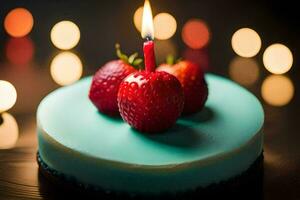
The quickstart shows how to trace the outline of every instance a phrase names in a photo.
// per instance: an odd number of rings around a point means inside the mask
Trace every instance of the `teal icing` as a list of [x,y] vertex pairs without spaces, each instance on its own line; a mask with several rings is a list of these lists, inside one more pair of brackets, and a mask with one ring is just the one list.
[[155,193],[163,191],[179,191],[207,185],[227,179],[246,170],[259,155],[262,150],[262,140],[263,136],[260,130],[263,124],[264,118],[263,110],[260,103],[253,95],[243,88],[228,80],[218,76],[209,74],[206,78],[209,88],[209,97],[203,111],[191,116],[181,117],[173,127],[164,134],[150,135],[139,133],[118,118],[111,118],[99,113],[88,98],[88,91],[91,80],[90,76],[73,85],[59,89],[48,95],[41,103],[38,109],[38,129],[39,149],[41,157],[50,167],[75,177],[85,183],[94,184],[109,190],[117,190],[133,192],[146,192]]

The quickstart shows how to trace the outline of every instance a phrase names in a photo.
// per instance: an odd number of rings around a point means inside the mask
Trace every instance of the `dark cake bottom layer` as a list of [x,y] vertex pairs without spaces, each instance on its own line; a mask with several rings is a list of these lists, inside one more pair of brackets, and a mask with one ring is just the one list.
[[[53,185],[62,192],[62,196],[73,196],[77,198],[80,197],[84,198],[91,197],[105,199],[175,199],[214,199],[226,198],[237,199],[262,199],[263,167],[263,152],[245,172],[226,181],[223,181],[217,184],[212,184],[206,188],[200,187],[194,190],[173,194],[165,193],[154,196],[143,196],[124,193],[118,193],[111,191],[104,190],[101,188],[90,185],[80,183],[76,178],[68,176],[55,170],[50,168],[42,159],[37,152],[37,160],[39,165],[40,177],[40,190],[45,194]],[[51,185],[44,183],[49,180]]]

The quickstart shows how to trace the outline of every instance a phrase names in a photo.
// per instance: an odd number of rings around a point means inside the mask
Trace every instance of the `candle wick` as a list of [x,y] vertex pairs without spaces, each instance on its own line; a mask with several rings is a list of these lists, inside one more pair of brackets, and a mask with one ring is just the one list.
[[0,111],[0,126],[3,124],[4,120],[2,116],[2,113]]
[[148,41],[152,41],[153,40],[151,36],[146,36],[146,40]]

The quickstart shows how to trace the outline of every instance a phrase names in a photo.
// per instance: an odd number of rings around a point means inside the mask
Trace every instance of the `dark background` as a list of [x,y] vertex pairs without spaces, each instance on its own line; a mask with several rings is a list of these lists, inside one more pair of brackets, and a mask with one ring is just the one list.
[[[71,51],[76,53],[83,62],[84,76],[93,74],[96,69],[109,60],[115,58],[114,44],[119,41],[126,52],[138,51],[141,53],[143,40],[133,24],[133,15],[136,9],[143,4],[143,0],[93,1],[74,1],[69,0],[37,1],[30,0],[24,1],[0,0],[0,79],[7,80],[14,84],[18,92],[18,100],[15,106],[8,112],[16,118],[19,128],[19,139],[14,148],[0,151],[0,199],[34,198],[39,199],[51,196],[57,198],[52,190],[40,190],[41,181],[38,177],[37,165],[35,159],[37,148],[35,129],[35,113],[38,103],[45,95],[59,86],[51,78],[49,71],[49,65],[53,57],[61,51],[54,47],[50,40],[50,30],[55,23],[62,20],[71,20],[79,26],[81,33],[80,43]],[[234,0],[220,1],[188,0],[151,0],[154,15],[161,12],[169,12],[176,18],[178,27],[175,36],[170,39],[175,44],[179,57],[185,51],[186,47],[181,38],[181,30],[187,19],[196,18],[204,19],[211,31],[211,40],[206,50],[209,63],[209,71],[228,77],[228,67],[232,59],[236,56],[232,49],[230,41],[233,33],[238,29],[244,27],[251,27],[260,34],[262,41],[262,48],[259,54],[254,58],[258,63],[260,75],[258,80],[247,88],[261,100],[265,110],[265,141],[264,148],[265,152],[263,186],[263,193],[257,196],[263,199],[300,199],[300,165],[299,96],[298,90],[300,86],[299,53],[300,42],[299,38],[300,28],[298,8],[295,2],[291,0],[280,1],[238,1]],[[289,104],[279,107],[270,105],[264,101],[261,95],[261,83],[271,74],[263,67],[262,55],[265,48],[273,43],[282,43],[289,47],[293,53],[294,61],[293,67],[285,76],[291,80],[295,89],[295,94]],[[23,67],[16,67],[8,61],[5,55],[5,47],[9,37],[3,28],[4,18],[9,11],[16,7],[25,7],[33,14],[35,24],[32,31],[28,36],[32,41],[35,50],[33,59]]]

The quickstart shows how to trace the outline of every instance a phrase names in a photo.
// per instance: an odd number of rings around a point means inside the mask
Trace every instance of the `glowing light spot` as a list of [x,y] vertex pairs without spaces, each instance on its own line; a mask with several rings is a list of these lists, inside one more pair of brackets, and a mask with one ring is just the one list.
[[0,149],[9,149],[14,147],[17,141],[19,136],[19,132],[18,125],[14,117],[8,113],[3,113],[1,114],[0,115],[1,118],[0,123]]
[[16,102],[17,98],[17,93],[15,87],[10,83],[6,81],[0,80],[0,113],[8,110],[13,107]]
[[26,37],[21,37],[23,38],[10,38],[7,43],[6,46],[6,51],[5,51],[7,59],[12,63],[18,65],[24,65],[30,62],[31,61],[34,54],[34,45],[30,38]]
[[210,39],[210,32],[205,22],[201,20],[197,19],[190,19],[184,26],[182,32],[182,38],[185,44],[191,48],[194,49],[199,49],[205,47],[208,43]]
[[255,56],[260,51],[261,47],[261,42],[262,44],[260,37],[257,32],[256,33],[253,29],[247,28],[243,28],[238,30],[233,34],[231,42],[234,52],[240,56],[249,58]]
[[273,44],[266,49],[263,55],[263,62],[266,69],[270,72],[276,74],[282,74],[288,72],[291,68],[293,64],[293,57],[292,53],[289,48],[282,44]]
[[80,39],[80,31],[77,25],[74,23],[70,21],[61,21],[54,25],[51,31],[51,40],[54,45],[55,46],[60,49],[67,50],[68,50],[76,46],[78,43]]
[[211,69],[210,60],[208,52],[206,48],[198,49],[193,49],[187,48],[183,53],[183,58],[187,60],[189,60],[199,65],[205,72],[210,70]]
[[232,79],[242,85],[248,86],[253,84],[258,80],[259,76],[259,68],[257,63],[256,60],[249,58],[235,57],[231,62],[229,68],[229,74],[231,78]]
[[160,40],[165,40],[171,38],[175,33],[177,28],[177,24],[176,20],[173,16],[168,13],[160,13],[154,17],[154,22],[155,38],[159,39]]
[[[17,90],[17,99],[16,103],[13,107],[11,112],[21,114],[31,113],[35,112],[38,105],[43,97],[52,90],[58,86],[52,79],[49,68],[46,66],[42,66],[33,61],[28,64],[24,66],[23,65],[19,66],[10,64],[12,63],[6,62],[0,65],[0,78],[3,80],[9,80],[14,86]],[[0,104],[2,103],[2,99],[0,96]],[[25,131],[22,129],[22,133]]]
[[289,103],[293,97],[294,95],[294,87],[292,82],[288,77],[281,75],[271,75],[265,79],[262,85],[261,92],[263,99],[269,104],[275,106],[283,106]]
[[[269,148],[264,147],[264,162],[269,165],[273,167],[279,166],[278,165],[278,163],[283,163],[285,162],[284,158],[285,157],[280,154],[275,152],[272,152],[272,148],[269,149]],[[270,131],[269,133],[271,133]]]
[[149,0],[145,0],[143,8],[142,26],[141,30],[141,34],[142,38],[146,39],[147,37],[151,37],[149,38],[154,39],[154,30],[153,17],[151,7]]
[[142,27],[142,22],[143,10],[143,6],[140,7],[135,11],[133,21],[134,19],[134,24],[137,30],[140,32]]
[[23,8],[15,8],[9,12],[5,18],[4,23],[4,27],[7,33],[13,37],[22,37],[28,34],[32,30],[33,24],[34,22],[33,17],[29,11],[27,9]]
[[156,59],[157,63],[161,63],[166,62],[166,58],[168,55],[172,55],[176,57],[178,53],[177,52],[177,48],[173,41],[171,40],[157,40],[155,44],[155,49]]
[[55,82],[60,85],[68,85],[73,83],[80,79],[80,78],[82,74],[82,67],[83,69],[82,63],[78,56],[70,52],[64,52],[59,54],[55,57],[54,58],[51,63],[50,68],[51,75]]

